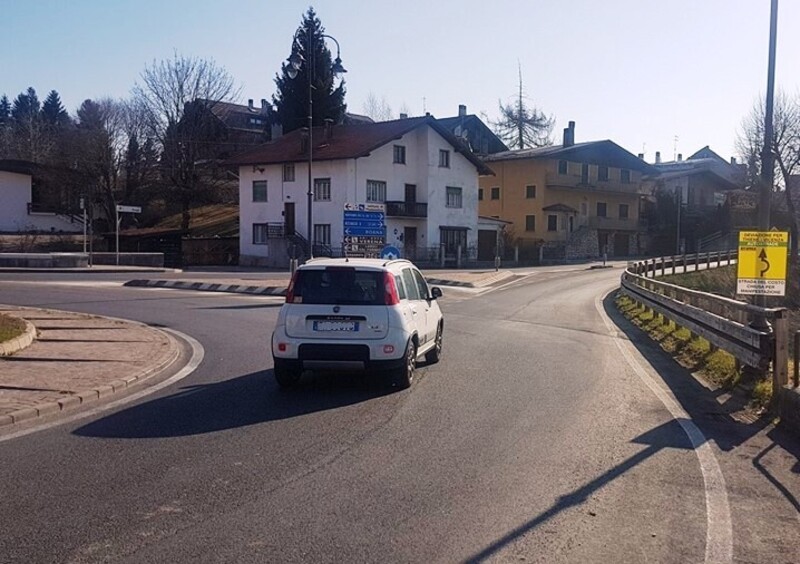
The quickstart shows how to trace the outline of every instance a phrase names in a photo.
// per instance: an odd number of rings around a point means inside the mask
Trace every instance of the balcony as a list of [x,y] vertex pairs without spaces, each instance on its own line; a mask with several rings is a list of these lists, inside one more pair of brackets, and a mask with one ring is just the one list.
[[585,190],[585,191],[611,193],[630,194],[640,194],[640,184],[631,182],[624,184],[617,181],[600,181],[591,177],[584,183],[580,175],[564,175],[553,173],[546,173],[546,182],[547,188],[554,189],[564,189],[576,191]]
[[640,231],[645,229],[644,225],[637,219],[631,218],[614,218],[593,216],[588,218],[588,227],[592,229],[619,231]]
[[424,218],[427,218],[427,203],[421,202],[391,201],[386,201],[386,213],[387,217]]

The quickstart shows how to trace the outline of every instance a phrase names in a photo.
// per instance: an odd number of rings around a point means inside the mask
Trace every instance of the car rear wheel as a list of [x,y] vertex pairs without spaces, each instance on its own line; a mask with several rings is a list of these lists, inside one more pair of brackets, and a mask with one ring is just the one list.
[[440,323],[437,329],[435,340],[435,345],[430,351],[426,353],[426,362],[429,364],[434,364],[440,361],[442,356],[443,334],[443,327],[441,323]]
[[394,384],[401,389],[406,389],[412,386],[416,365],[416,359],[417,349],[413,340],[409,339],[406,349],[403,366],[397,369],[394,375]]
[[302,374],[300,370],[286,366],[280,359],[274,359],[274,376],[278,384],[282,388],[293,388],[298,386]]

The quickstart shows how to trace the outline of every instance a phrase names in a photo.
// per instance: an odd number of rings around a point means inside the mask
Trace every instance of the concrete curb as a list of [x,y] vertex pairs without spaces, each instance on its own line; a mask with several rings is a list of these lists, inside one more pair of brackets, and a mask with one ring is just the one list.
[[32,344],[36,337],[36,329],[33,324],[21,317],[11,314],[5,314],[10,317],[14,317],[23,321],[26,325],[25,332],[20,336],[0,344],[0,357],[9,356],[19,351],[24,349]]
[[33,407],[28,407],[5,414],[0,416],[0,429],[6,426],[68,410],[103,399],[154,376],[164,371],[174,364],[180,356],[181,348],[177,339],[170,333],[148,325],[135,321],[103,316],[94,316],[116,321],[121,321],[147,327],[166,335],[171,345],[171,350],[167,357],[158,364],[121,379],[113,380],[97,388],[76,392],[55,401],[41,403]]
[[147,287],[177,289],[214,292],[235,293],[257,295],[285,296],[287,288],[279,286],[249,286],[234,284],[221,284],[175,280],[156,280],[138,279],[125,282],[123,285],[127,287]]

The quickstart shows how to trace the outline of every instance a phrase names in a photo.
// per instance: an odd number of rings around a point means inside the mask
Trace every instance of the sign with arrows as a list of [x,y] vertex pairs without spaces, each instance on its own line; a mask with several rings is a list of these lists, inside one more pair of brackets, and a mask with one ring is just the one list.
[[743,295],[785,295],[787,264],[787,256],[789,236],[788,232],[771,231],[765,232],[748,232],[742,231],[739,236],[739,241],[737,275],[737,293]]
[[344,203],[343,220],[344,249],[348,256],[377,257],[385,244],[385,205],[381,203],[364,203],[360,204]]

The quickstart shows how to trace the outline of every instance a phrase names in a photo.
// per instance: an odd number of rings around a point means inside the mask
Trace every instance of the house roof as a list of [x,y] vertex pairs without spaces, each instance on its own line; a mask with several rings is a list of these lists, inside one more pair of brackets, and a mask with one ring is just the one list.
[[22,174],[33,176],[40,166],[40,165],[29,161],[9,159],[0,160],[0,171]]
[[694,153],[693,155],[689,156],[687,160],[706,159],[714,159],[722,162],[726,164],[730,164],[726,160],[712,150],[707,144],[706,146]]
[[533,159],[560,159],[578,161],[593,164],[605,165],[634,170],[647,174],[656,174],[657,172],[655,168],[612,141],[608,140],[574,143],[568,146],[556,145],[526,149],[506,151],[489,155],[484,159],[488,162]]
[[[440,124],[431,115],[421,117],[407,118],[383,122],[337,125],[331,126],[329,139],[325,137],[325,127],[313,127],[313,157],[315,161],[337,160],[363,157],[380,147],[400,138],[407,133],[419,127],[429,126],[449,142],[456,152],[463,154],[477,169],[480,175],[494,175],[493,171],[479,158],[463,146],[453,134]],[[302,139],[305,134],[304,129],[297,129],[275,140],[239,154],[227,162],[232,165],[276,164],[307,161],[308,152],[303,150]]]
[[477,116],[473,114],[468,115],[440,118],[437,121],[458,137],[456,132],[459,127],[464,128],[477,128],[489,142],[488,150],[488,154],[508,151],[508,148],[502,140]]
[[731,189],[741,188],[744,180],[742,172],[738,167],[716,157],[694,157],[683,161],[673,161],[658,163],[653,165],[657,172],[657,180],[667,180],[699,175],[713,176],[716,181],[722,184],[724,188]]
[[542,208],[543,211],[549,211],[569,213],[577,213],[579,211],[565,204],[561,203],[556,203]]

